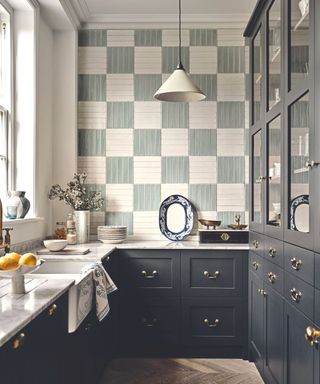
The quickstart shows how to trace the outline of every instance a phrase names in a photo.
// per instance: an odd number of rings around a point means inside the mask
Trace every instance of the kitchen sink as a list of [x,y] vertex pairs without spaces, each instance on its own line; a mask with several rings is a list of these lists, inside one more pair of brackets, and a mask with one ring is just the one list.
[[74,285],[69,288],[68,297],[68,333],[76,332],[75,331],[90,312],[93,306],[94,285],[91,270],[81,274],[82,268],[86,265],[91,263],[87,261],[75,261],[67,260],[51,261],[47,259],[45,263],[37,270],[28,276],[30,278],[64,279],[69,278],[75,280]]

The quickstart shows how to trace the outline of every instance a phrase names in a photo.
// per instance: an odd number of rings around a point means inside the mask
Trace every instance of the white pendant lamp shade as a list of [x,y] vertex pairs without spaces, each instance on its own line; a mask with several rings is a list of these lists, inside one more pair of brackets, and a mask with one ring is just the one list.
[[206,97],[199,88],[195,85],[190,77],[183,68],[177,68],[170,76],[162,85],[154,95],[154,98],[161,101],[182,102],[187,102],[200,101],[205,99]]
[[162,85],[154,95],[154,98],[161,101],[174,102],[187,102],[200,101],[205,99],[207,97],[205,95],[194,83],[183,67],[181,60],[181,0],[179,0],[179,59],[177,67],[171,75]]

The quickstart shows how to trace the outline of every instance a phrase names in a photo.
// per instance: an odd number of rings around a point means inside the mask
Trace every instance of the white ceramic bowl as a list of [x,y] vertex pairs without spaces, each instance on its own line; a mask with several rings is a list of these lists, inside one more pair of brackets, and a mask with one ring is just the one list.
[[66,247],[68,243],[67,240],[61,240],[57,239],[59,240],[44,240],[43,242],[45,247],[49,250],[53,252],[61,251],[62,250]]

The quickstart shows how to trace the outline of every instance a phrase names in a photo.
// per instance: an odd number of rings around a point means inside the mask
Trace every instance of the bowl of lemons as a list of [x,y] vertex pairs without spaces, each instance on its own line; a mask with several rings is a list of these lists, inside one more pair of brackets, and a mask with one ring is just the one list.
[[12,288],[12,293],[25,293],[24,275],[32,272],[40,268],[45,261],[45,260],[36,258],[38,257],[32,253],[28,253],[21,255],[15,252],[10,253],[0,258],[0,278],[11,278]]

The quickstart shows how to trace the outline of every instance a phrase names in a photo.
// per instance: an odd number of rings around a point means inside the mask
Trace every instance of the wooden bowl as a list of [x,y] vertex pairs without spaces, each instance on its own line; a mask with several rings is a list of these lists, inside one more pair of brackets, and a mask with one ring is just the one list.
[[202,225],[206,226],[209,231],[210,228],[208,227],[213,227],[213,229],[217,229],[215,228],[221,225],[221,221],[215,220],[198,219],[198,220]]
[[244,224],[231,224],[227,226],[229,227],[227,228],[230,228],[234,230],[241,230],[246,228],[248,226]]

